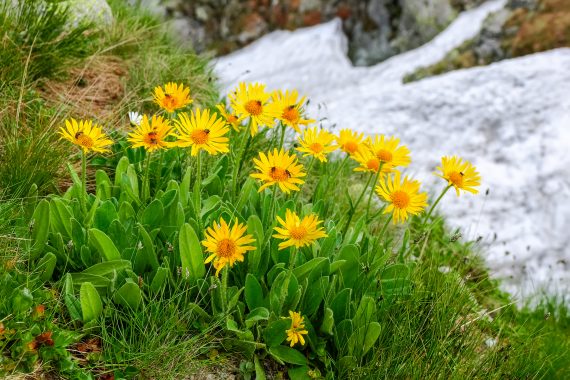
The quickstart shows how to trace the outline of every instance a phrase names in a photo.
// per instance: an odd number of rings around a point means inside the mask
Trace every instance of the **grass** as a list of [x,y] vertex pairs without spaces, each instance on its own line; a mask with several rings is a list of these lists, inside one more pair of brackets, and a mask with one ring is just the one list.
[[[119,307],[106,298],[102,316],[92,324],[74,321],[66,298],[64,278],[44,282],[36,260],[30,258],[30,219],[37,201],[50,193],[49,200],[71,185],[61,180],[69,176],[65,163],[78,157],[69,155],[69,147],[58,141],[54,131],[66,117],[90,113],[108,128],[121,132],[125,127],[127,110],[153,110],[149,96],[154,86],[171,80],[190,84],[198,105],[211,106],[218,96],[206,59],[180,49],[156,19],[117,0],[111,2],[117,22],[107,33],[77,34],[64,44],[54,43],[50,28],[38,20],[19,19],[9,24],[0,24],[0,33],[13,32],[32,24],[44,50],[30,55],[30,40],[12,46],[13,54],[28,62],[26,73],[19,65],[0,65],[0,75],[9,79],[0,89],[0,128],[3,143],[0,153],[0,356],[0,375],[18,378],[23,370],[39,377],[47,374],[67,378],[91,378],[115,372],[116,378],[173,379],[193,376],[225,378],[234,375],[250,379],[263,367],[268,378],[294,377],[296,365],[282,366],[266,351],[258,347],[256,356],[247,355],[237,342],[250,339],[245,326],[233,327],[227,316],[214,313],[221,281],[209,278],[205,292],[177,279],[156,293],[144,292],[142,306],[136,310]],[[351,288],[358,297],[373,296],[374,310],[366,317],[379,321],[380,333],[372,351],[356,357],[354,365],[345,365],[353,359],[341,357],[345,344],[336,345],[322,332],[315,347],[297,350],[310,359],[311,374],[337,378],[406,378],[495,379],[512,378],[561,379],[570,378],[570,318],[567,305],[552,298],[532,307],[518,308],[490,277],[472,242],[464,242],[448,230],[440,217],[426,227],[416,218],[407,229],[388,228],[387,236],[379,238],[385,219],[380,217],[381,206],[374,202],[369,213],[364,203],[357,209],[347,235],[339,240],[356,240],[363,256],[356,277],[364,282]],[[335,158],[326,164],[315,163],[306,184],[297,204],[318,211],[330,231],[344,224],[351,207],[345,194],[357,195],[366,179]],[[373,286],[388,273],[375,269],[403,263],[409,271],[395,293],[375,292]],[[255,154],[277,144],[276,137],[256,135],[246,153],[239,183],[244,192]],[[217,181],[213,168],[224,167],[223,161],[208,157],[205,167],[211,168],[211,180],[203,191],[221,197],[223,202],[211,212],[218,213],[235,204]],[[176,242],[168,237],[164,245],[160,230],[155,233],[156,251],[175,262]],[[25,351],[28,343],[47,330],[54,332],[55,346],[42,346],[36,353]],[[110,173],[125,150],[124,143],[115,145],[114,155],[97,165]],[[238,264],[231,279],[230,294],[235,294],[247,272]],[[258,344],[264,344],[263,324],[254,324],[251,331]],[[245,316],[246,301],[231,314],[237,324]],[[142,289],[151,281],[144,272],[136,278]],[[42,303],[46,308],[46,316],[38,317],[32,309]],[[274,286],[265,273],[260,277],[265,291]],[[262,194],[257,196],[263,210],[271,197]],[[315,321],[323,321],[321,306],[311,318]],[[175,170],[169,173],[177,184],[182,174]],[[241,213],[257,213],[256,207],[245,206]],[[74,248],[64,241],[61,252],[71,252]],[[329,307],[334,294],[332,290],[323,300]],[[285,208],[287,198],[281,196],[276,203]],[[335,242],[335,255],[346,244]],[[62,20],[65,15],[57,13],[52,20]],[[84,110],[87,103],[96,103],[95,108]],[[267,254],[279,258],[274,248]],[[26,365],[17,368],[14,358]],[[315,331],[323,328],[313,321]],[[338,283],[350,279],[333,279]],[[121,235],[127,241],[129,233]]]

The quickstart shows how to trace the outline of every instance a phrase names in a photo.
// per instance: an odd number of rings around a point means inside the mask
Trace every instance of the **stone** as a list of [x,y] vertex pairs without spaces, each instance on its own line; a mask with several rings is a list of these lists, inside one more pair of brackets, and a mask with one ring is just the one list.
[[70,19],[68,22],[72,28],[76,27],[82,23],[90,23],[94,24],[96,28],[104,28],[110,26],[114,21],[112,11],[108,3],[104,0],[69,0],[61,2],[61,6],[68,6],[70,13]]

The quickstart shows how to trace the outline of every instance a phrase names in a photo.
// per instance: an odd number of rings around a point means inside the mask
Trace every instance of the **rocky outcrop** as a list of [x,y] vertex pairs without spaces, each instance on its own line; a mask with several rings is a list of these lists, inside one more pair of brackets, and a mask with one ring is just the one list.
[[441,61],[433,65],[421,68],[405,77],[403,81],[408,82],[459,69],[485,65],[502,60],[557,48],[570,46],[570,0],[510,0],[505,8],[489,16],[478,36],[464,43],[452,51]]
[[[343,28],[349,39],[349,56],[356,65],[370,65],[384,60],[392,56],[419,46],[431,39],[451,22],[460,10],[470,9],[484,0],[282,0],[278,1],[262,0],[197,0],[192,2],[180,0],[170,0],[163,3],[163,10],[172,21],[175,31],[182,39],[190,42],[197,51],[212,51],[217,55],[223,55],[244,46],[274,30],[293,30],[322,23],[338,17],[342,20]],[[144,0],[156,10],[156,0]]]

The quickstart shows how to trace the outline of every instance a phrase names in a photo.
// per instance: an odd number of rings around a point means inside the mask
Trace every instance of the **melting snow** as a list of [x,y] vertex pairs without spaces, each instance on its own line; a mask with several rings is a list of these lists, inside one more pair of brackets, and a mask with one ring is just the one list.
[[240,81],[265,82],[270,89],[295,88],[310,97],[309,114],[321,120],[322,125],[332,130],[346,127],[372,134],[381,133],[398,136],[411,149],[413,162],[408,172],[427,184],[433,195],[443,186],[432,173],[442,155],[457,154],[473,162],[482,174],[483,182],[479,196],[463,195],[458,199],[450,191],[439,210],[445,214],[450,225],[463,228],[463,237],[473,239],[482,236],[482,252],[494,276],[503,279],[503,288],[515,295],[525,297],[543,290],[553,295],[570,289],[570,82],[570,49],[561,49],[501,62],[485,67],[462,70],[404,85],[402,77],[416,68],[437,62],[449,51],[477,33],[488,14],[504,6],[506,0],[495,0],[462,14],[441,34],[424,46],[394,57],[373,67],[353,67],[347,57],[347,43],[338,20],[293,32],[274,32],[251,45],[217,61],[215,69],[226,92]]

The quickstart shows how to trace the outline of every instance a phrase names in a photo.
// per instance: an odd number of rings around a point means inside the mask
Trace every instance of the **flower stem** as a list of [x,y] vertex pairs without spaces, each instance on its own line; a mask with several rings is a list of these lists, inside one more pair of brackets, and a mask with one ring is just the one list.
[[375,173],[371,173],[369,176],[367,181],[360,195],[354,205],[351,207],[347,221],[343,229],[342,235],[345,235],[347,231],[351,221],[358,206],[367,190],[370,183]]
[[336,171],[334,172],[333,177],[335,179],[342,170],[350,157],[348,154],[346,156],[341,163]]
[[443,190],[439,196],[431,207],[426,216],[422,224],[422,228],[427,223],[435,208],[447,192],[453,185],[448,185],[447,187],[443,189]]
[[146,156],[144,173],[143,178],[142,199],[143,202],[147,200],[150,195],[150,181],[149,174],[150,162],[150,158],[151,154],[148,152],[146,152]]
[[286,129],[286,125],[282,123],[280,123],[281,127],[281,131],[280,142],[278,148],[282,148],[283,146],[285,135]]
[[383,237],[389,224],[393,217],[393,214],[390,214],[390,215],[383,226],[379,235],[381,237]]
[[82,195],[80,198],[81,206],[84,213],[88,212],[87,211],[86,201],[88,196],[87,192],[86,177],[86,165],[87,167],[86,160],[86,152],[82,150]]
[[275,219],[276,210],[275,209],[276,197],[276,193],[277,185],[274,185],[272,191],[272,196],[269,209],[266,214],[267,215],[266,222],[267,223]]
[[228,284],[229,270],[229,265],[226,265],[223,270],[222,277],[222,282],[221,286],[222,286],[221,292],[222,310],[224,314],[228,312],[227,295]]
[[201,208],[201,197],[202,199],[201,190],[201,181],[202,177],[201,168],[201,151],[199,150],[197,154],[196,162],[197,168],[197,172],[195,188],[197,189],[197,196],[195,196],[195,209],[199,220],[201,220],[200,216]]
[[384,162],[381,162],[378,170],[375,176],[368,199],[367,204],[366,215],[366,219],[368,220],[371,202],[371,200],[375,190],[375,187],[378,182]]
[[[237,188],[238,176],[242,166],[242,163],[245,152],[248,148],[252,138],[250,131],[251,123],[251,118],[246,128],[243,129],[243,133],[241,135],[240,144],[239,142],[236,150],[237,152],[237,159],[234,163],[231,192],[235,197],[237,194]],[[241,141],[245,141],[245,146],[242,146]],[[247,140],[245,135],[248,135]]]

